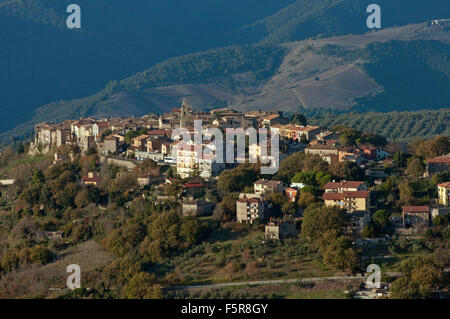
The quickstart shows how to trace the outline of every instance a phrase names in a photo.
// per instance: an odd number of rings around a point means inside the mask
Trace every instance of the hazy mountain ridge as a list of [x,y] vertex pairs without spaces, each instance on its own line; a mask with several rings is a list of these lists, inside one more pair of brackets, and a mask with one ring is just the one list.
[[[266,42],[284,42],[301,40],[319,35],[324,36],[331,36],[351,33],[355,34],[367,32],[366,20],[369,14],[365,11],[368,5],[374,3],[372,0],[298,0],[272,15],[253,23],[248,28],[263,29],[268,33],[261,41]],[[450,17],[450,7],[447,0],[434,0],[430,1],[416,0],[379,0],[375,2],[381,7],[381,19],[383,28],[422,22],[427,20]]]
[[[134,113],[158,112],[177,105],[182,97],[188,97],[193,104],[201,106],[228,104],[239,109],[252,108],[277,108],[291,111],[301,105],[305,107],[347,107],[350,99],[360,102],[367,109],[373,109],[371,95],[379,93],[380,88],[361,66],[360,61],[342,62],[338,56],[320,56],[313,52],[303,52],[302,58],[294,55],[308,45],[321,46],[329,43],[351,48],[355,46],[362,48],[369,43],[377,41],[434,39],[440,41],[449,40],[448,29],[436,27],[432,32],[423,25],[389,29],[384,27],[392,24],[427,20],[432,18],[450,16],[449,7],[446,1],[434,0],[425,4],[419,1],[379,1],[382,8],[382,31],[359,35],[352,35],[283,44],[290,51],[278,71],[263,81],[247,69],[212,80],[214,76],[200,71],[194,80],[175,76],[175,80],[140,87],[135,84],[123,86],[126,81],[135,80],[150,73],[139,72],[167,58],[220,46],[258,42],[267,43],[301,40],[312,36],[367,32],[365,9],[368,1],[344,0],[309,0],[217,1],[195,0],[188,3],[180,0],[159,1],[155,0],[125,2],[118,0],[78,1],[82,8],[83,28],[79,31],[68,30],[65,26],[65,8],[71,1],[41,0],[0,0],[0,28],[6,32],[0,33],[0,42],[10,44],[0,47],[0,131],[7,131],[21,123],[26,123],[13,133],[9,132],[1,136],[22,135],[34,123],[43,120],[59,120],[75,116]],[[106,90],[101,91],[109,81],[123,79],[123,81],[112,81]],[[71,102],[52,102],[52,101],[76,99]],[[368,95],[371,100],[355,100]],[[318,65],[317,70],[312,69],[310,65]],[[195,73],[200,70],[190,69]]]
[[73,2],[68,0],[9,0],[0,2],[0,43],[7,44],[0,47],[0,131],[5,131],[31,118],[35,109],[53,101],[72,99],[92,94],[100,90],[111,80],[124,78],[169,58],[234,44],[245,44],[259,41],[259,37],[241,31],[241,27],[275,12],[294,0],[243,0],[219,1],[196,0],[187,2],[180,0],[133,0],[129,1],[115,0],[77,1],[82,11],[82,30],[68,30],[65,25],[67,5]]

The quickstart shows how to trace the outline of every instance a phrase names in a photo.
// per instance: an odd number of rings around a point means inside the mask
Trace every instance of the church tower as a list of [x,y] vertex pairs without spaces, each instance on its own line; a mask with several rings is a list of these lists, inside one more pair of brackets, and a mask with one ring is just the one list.
[[182,103],[181,112],[180,124],[180,128],[182,128],[186,127],[187,121],[188,123],[188,118],[189,112],[187,103],[185,98],[184,98]]

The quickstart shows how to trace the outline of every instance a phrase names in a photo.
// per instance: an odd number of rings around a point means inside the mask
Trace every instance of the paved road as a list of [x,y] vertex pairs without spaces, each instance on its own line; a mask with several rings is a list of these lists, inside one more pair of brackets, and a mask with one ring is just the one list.
[[[236,282],[223,283],[211,284],[204,284],[184,286],[176,286],[168,287],[165,289],[172,290],[179,290],[199,288],[219,288],[237,286],[260,285],[286,284],[305,282],[311,282],[331,280],[347,280],[364,279],[364,276],[347,276],[339,275],[341,276],[320,277],[304,278],[292,279],[272,280],[258,281]],[[402,275],[401,273],[393,272],[387,272],[386,275],[393,277],[397,277]]]

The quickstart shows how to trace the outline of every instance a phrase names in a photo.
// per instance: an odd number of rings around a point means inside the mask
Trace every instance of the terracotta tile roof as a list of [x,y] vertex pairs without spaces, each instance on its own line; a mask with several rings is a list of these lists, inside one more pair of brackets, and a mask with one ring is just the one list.
[[278,114],[270,114],[272,115],[268,115],[263,118],[265,120],[272,120],[281,116]]
[[427,159],[427,162],[430,163],[443,163],[450,164],[450,156],[441,156],[443,157],[439,157]]
[[340,182],[329,182],[324,185],[324,189],[329,189],[348,188],[356,188],[365,183],[361,181],[342,181]]
[[319,126],[305,126],[307,127],[301,126],[303,127],[299,127],[297,128],[301,131],[305,131],[307,132],[317,129],[319,129]]
[[110,123],[108,122],[97,122],[99,123],[95,123],[100,127],[109,127],[110,125]]
[[149,137],[149,135],[143,134],[141,135],[136,137],[131,140],[136,140],[138,141],[143,140]]
[[323,194],[323,199],[326,200],[342,200],[346,198],[368,198],[370,194],[370,191],[346,191],[348,192],[336,193],[332,192],[326,193]]
[[166,131],[165,130],[161,130],[161,129],[159,130],[151,130],[147,131],[147,134],[150,135],[166,135]]
[[183,186],[186,188],[198,188],[203,187],[203,184],[199,183],[187,183]]
[[450,182],[443,182],[445,183],[438,184],[438,186],[446,188],[450,188]]
[[241,199],[237,200],[237,202],[242,203],[262,203],[263,201],[262,199],[258,198],[250,198],[248,199]]
[[402,211],[405,213],[418,213],[429,212],[430,210],[429,206],[402,206]]
[[253,183],[256,184],[264,184],[269,180],[263,179],[261,179],[255,182]]
[[310,146],[305,149],[314,149],[312,150],[316,149],[331,150],[337,150],[337,148],[333,146],[325,145],[316,145],[314,146]]

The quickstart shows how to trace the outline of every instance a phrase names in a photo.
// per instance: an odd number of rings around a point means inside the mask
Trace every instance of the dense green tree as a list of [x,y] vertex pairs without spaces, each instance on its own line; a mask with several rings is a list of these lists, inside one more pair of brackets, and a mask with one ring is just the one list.
[[307,119],[303,114],[299,113],[294,113],[290,119],[290,123],[295,125],[306,126],[307,124]]
[[372,219],[375,224],[380,230],[383,233],[390,224],[390,218],[391,214],[389,211],[382,209],[381,210],[377,210],[372,217]]
[[259,169],[258,165],[252,164],[240,164],[239,166],[233,169],[224,171],[219,175],[218,182],[218,187],[220,191],[224,194],[232,192],[239,192],[243,191],[246,186],[250,186],[259,179]]
[[34,171],[33,169],[33,174],[32,181],[34,185],[41,185],[45,183],[45,178],[43,172],[41,170],[35,169]]
[[155,292],[154,287],[157,281],[156,275],[143,272],[140,272],[133,276],[125,288],[125,297],[129,299],[153,299],[155,294],[153,293]]
[[425,166],[423,162],[420,158],[415,157],[408,159],[408,163],[406,171],[408,174],[413,176],[418,177],[423,175],[425,171]]
[[336,207],[328,207],[317,204],[308,207],[305,211],[303,216],[302,229],[302,236],[306,241],[317,244],[318,240],[320,240],[323,234],[328,231],[333,230],[340,231],[345,222],[345,214],[341,210]]
[[332,269],[345,271],[354,269],[358,265],[359,261],[357,252],[352,248],[352,242],[349,238],[344,236],[341,236],[336,239],[330,242],[325,249],[323,253],[323,260],[326,265]]
[[303,163],[305,158],[305,154],[302,152],[298,152],[294,154],[281,161],[276,177],[283,181],[287,183],[291,180],[293,176],[299,172],[303,171]]

